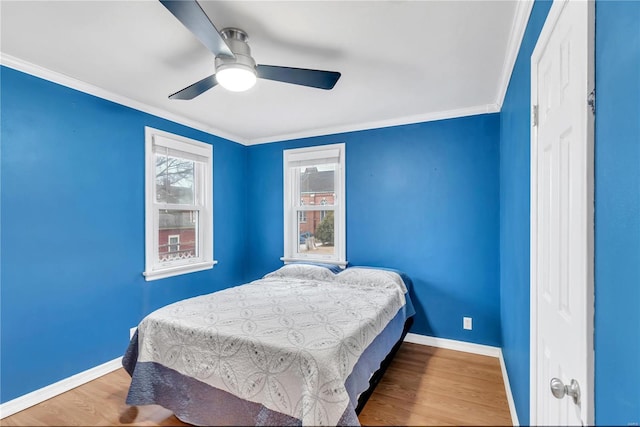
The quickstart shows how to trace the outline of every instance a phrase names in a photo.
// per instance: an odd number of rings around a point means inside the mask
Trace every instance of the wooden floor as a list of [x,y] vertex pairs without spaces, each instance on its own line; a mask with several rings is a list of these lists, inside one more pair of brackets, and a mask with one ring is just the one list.
[[[499,362],[496,358],[408,343],[404,343],[359,417],[362,425],[512,425]],[[98,379],[0,421],[0,425],[7,426],[74,425],[80,426],[103,425],[137,425],[154,426],[185,425],[167,410],[158,406],[130,407],[124,403],[131,378],[122,368]]]

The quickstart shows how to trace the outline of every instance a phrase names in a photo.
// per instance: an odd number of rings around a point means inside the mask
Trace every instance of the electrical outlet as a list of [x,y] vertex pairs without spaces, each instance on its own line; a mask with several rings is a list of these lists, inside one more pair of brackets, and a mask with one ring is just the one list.
[[468,330],[472,330],[472,318],[470,317],[463,317],[463,329]]
[[130,328],[130,340],[132,339],[137,329],[137,327],[134,327]]

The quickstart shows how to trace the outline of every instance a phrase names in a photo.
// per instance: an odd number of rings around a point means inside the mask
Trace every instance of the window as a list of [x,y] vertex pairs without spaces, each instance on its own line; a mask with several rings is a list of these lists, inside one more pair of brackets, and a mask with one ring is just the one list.
[[345,150],[344,144],[333,144],[284,151],[284,243],[285,253],[281,260],[286,262],[300,260],[315,261],[346,266],[345,223],[345,170],[344,166]]
[[212,146],[207,144],[151,128],[145,127],[145,269],[144,276],[148,281],[212,268],[215,263],[213,259],[212,160]]

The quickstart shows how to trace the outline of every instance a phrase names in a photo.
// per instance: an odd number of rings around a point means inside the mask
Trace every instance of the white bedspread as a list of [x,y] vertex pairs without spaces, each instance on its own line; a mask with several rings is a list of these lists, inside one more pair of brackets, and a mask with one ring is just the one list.
[[304,425],[336,425],[350,402],[344,385],[360,355],[405,304],[403,281],[390,280],[382,285],[370,283],[365,279],[343,283],[336,280],[320,280],[313,278],[268,277],[245,285],[175,303],[153,312],[141,322],[138,329],[140,346],[138,362],[155,362],[244,399],[262,404],[268,408],[300,419]]

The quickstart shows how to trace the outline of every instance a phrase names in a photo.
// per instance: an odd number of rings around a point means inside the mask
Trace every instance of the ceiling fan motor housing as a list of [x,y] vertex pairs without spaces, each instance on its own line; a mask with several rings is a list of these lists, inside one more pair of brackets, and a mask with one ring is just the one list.
[[246,68],[255,74],[256,66],[255,60],[252,58],[250,48],[247,42],[248,40],[248,35],[242,30],[235,28],[225,28],[220,32],[235,57],[231,57],[220,55],[215,57],[215,67],[217,72],[230,66]]

